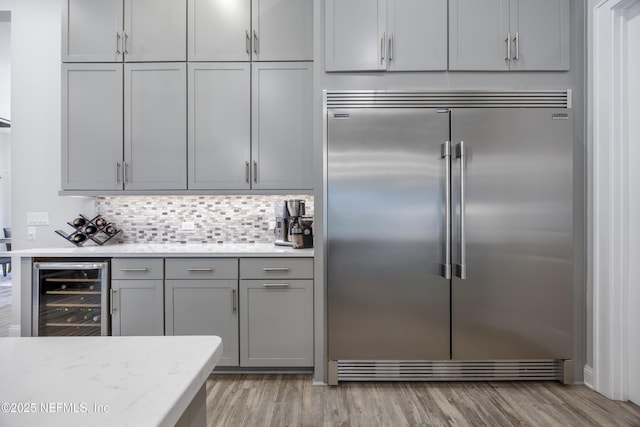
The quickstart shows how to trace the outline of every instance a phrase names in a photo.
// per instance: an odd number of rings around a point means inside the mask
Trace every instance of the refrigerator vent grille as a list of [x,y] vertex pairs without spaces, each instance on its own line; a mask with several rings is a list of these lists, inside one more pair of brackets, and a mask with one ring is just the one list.
[[326,108],[506,108],[510,107],[535,108],[571,108],[571,90],[551,90],[547,91],[404,91],[326,91]]
[[450,360],[438,361],[385,361],[339,360],[337,364],[338,372],[338,381],[455,381],[542,380],[563,380],[563,362],[559,360],[530,360],[454,361]]

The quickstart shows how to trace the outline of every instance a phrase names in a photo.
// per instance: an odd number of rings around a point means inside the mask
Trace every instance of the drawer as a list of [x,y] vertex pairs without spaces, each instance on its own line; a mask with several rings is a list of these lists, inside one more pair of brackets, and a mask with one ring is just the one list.
[[168,258],[166,261],[166,279],[238,279],[238,259],[197,258]]
[[240,261],[240,275],[242,279],[263,279],[280,278],[313,279],[313,258],[242,258]]
[[163,279],[164,275],[164,260],[161,258],[113,258],[111,266],[111,272],[112,279]]

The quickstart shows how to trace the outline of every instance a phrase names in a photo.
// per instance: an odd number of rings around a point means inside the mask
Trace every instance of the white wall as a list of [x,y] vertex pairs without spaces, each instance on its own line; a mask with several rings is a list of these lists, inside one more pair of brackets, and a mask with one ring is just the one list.
[[[66,244],[53,230],[60,228],[79,213],[93,214],[94,210],[93,199],[60,197],[61,155],[61,35],[62,0],[0,0],[0,10],[11,10],[11,117],[12,219],[13,249],[59,246]],[[26,212],[49,212],[50,226],[36,226],[36,240],[27,240]]]
[[10,51],[10,14],[8,11],[4,11],[0,7],[0,118],[11,119],[10,98]]
[[[10,146],[11,135],[9,130],[0,128],[0,228],[11,227],[11,202],[11,144]],[[4,250],[4,245],[0,246],[0,250]]]

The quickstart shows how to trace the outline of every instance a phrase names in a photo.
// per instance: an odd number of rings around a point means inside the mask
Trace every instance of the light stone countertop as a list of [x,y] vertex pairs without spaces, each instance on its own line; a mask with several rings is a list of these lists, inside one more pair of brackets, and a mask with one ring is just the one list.
[[69,242],[68,246],[51,248],[37,248],[12,251],[12,255],[25,258],[38,257],[176,257],[314,257],[314,249],[296,249],[286,246],[277,246],[271,243],[221,244],[181,244],[177,243],[167,244],[109,244],[102,246],[94,246],[74,247]]
[[162,336],[155,337],[44,337],[0,338],[0,425],[16,427],[29,426],[136,426],[174,426],[200,389],[221,357],[223,347],[218,336]]

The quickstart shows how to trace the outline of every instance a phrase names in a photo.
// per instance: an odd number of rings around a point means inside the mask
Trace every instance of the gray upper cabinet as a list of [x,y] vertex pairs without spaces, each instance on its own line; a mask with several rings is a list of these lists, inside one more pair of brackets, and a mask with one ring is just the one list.
[[249,61],[251,57],[251,0],[238,0],[231,2],[227,0],[188,0],[188,57],[190,61]]
[[63,9],[62,22],[62,61],[67,62],[117,62],[123,59],[120,39],[123,26],[123,0],[68,0]]
[[122,134],[123,130],[123,105],[122,101],[123,79],[123,64],[64,64],[62,68],[62,186],[63,190],[122,190],[122,184],[117,176],[119,165],[123,158]]
[[253,0],[252,11],[253,61],[276,61],[313,60],[313,0]]
[[312,125],[312,64],[308,62],[284,62],[280,63],[254,63],[252,69],[253,76],[252,83],[252,151],[251,184],[253,189],[280,189],[307,190],[313,188],[312,175],[313,170],[312,155],[313,140]]
[[325,30],[325,67],[326,71],[374,71],[378,70],[407,71],[447,70],[447,0],[327,0],[325,10],[326,15]]
[[175,190],[186,189],[187,181],[187,162],[186,149],[187,145],[186,106],[187,68],[185,63],[143,63],[139,64],[125,64],[124,111],[124,145],[125,153],[121,176],[126,190]]
[[187,7],[186,0],[68,0],[63,12],[63,43],[62,58],[64,62],[95,62],[144,61],[186,61]]
[[449,0],[449,70],[568,70],[570,65],[569,60],[569,0],[489,0],[481,2],[474,0]]
[[188,188],[193,189],[250,189],[251,104],[250,81],[251,77],[250,64],[245,62],[238,63],[190,63],[188,85],[189,113],[188,134]]
[[188,54],[190,61],[278,61],[313,60],[313,0],[242,0],[230,2],[226,0],[189,0],[188,31]]

